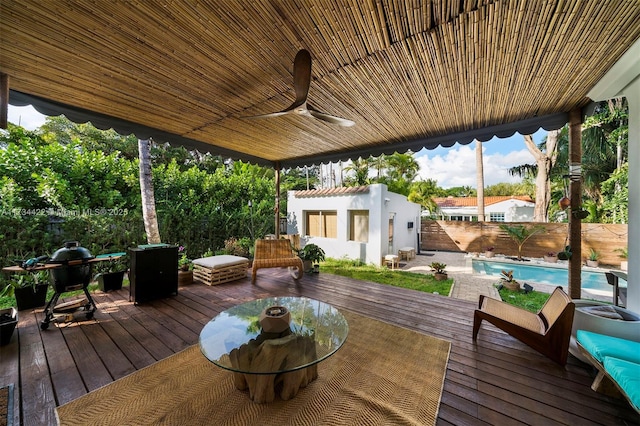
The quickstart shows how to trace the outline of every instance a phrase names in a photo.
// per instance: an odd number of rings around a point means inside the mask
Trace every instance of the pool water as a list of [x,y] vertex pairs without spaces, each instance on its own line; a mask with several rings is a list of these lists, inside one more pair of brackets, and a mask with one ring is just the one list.
[[[556,286],[568,287],[568,272],[566,264],[546,264],[527,262],[472,259],[472,267],[473,273],[479,274],[483,274],[500,277],[502,270],[508,271],[512,270],[514,278],[521,283],[528,281]],[[604,272],[584,270],[584,268],[581,273],[581,289],[587,289],[608,292],[612,292],[612,286],[608,284]]]

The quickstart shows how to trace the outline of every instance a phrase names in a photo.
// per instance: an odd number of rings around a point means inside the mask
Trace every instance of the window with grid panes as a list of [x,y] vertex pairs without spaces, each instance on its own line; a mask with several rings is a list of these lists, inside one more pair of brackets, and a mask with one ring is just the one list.
[[505,220],[504,213],[490,213],[490,221],[493,222],[504,222]]

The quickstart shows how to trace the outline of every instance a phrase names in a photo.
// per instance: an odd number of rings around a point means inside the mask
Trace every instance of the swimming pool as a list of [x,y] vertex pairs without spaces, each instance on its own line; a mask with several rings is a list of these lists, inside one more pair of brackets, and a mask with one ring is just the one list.
[[[535,262],[522,262],[518,261],[477,259],[472,259],[472,269],[474,274],[482,274],[500,277],[502,270],[512,270],[514,278],[522,283],[528,281],[557,286],[568,287],[568,272],[566,264],[554,264],[543,262],[539,263]],[[612,292],[612,286],[608,284],[604,272],[592,271],[583,269],[581,273],[581,288],[584,289],[610,293]]]

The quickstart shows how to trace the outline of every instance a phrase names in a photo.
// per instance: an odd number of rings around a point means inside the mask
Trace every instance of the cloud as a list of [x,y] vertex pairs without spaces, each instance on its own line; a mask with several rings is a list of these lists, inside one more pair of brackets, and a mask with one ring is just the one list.
[[[450,148],[439,148],[435,150],[423,150],[414,155],[420,166],[419,177],[423,179],[435,179],[440,187],[447,188],[462,186],[476,187],[475,144],[465,145],[455,145]],[[508,169],[514,166],[531,163],[535,161],[533,157],[524,146],[521,136],[517,135],[512,138],[487,142],[483,146],[483,156],[485,187],[503,182],[516,183],[522,180],[518,177],[508,175]],[[46,117],[38,112],[31,106],[20,107],[9,105],[8,112],[8,119],[11,123],[18,124],[29,130],[34,130],[45,123]],[[534,139],[538,142],[546,133],[542,130],[534,135]],[[492,153],[487,155],[487,148],[491,148]]]
[[8,112],[8,121],[14,124],[19,125],[28,130],[34,130],[44,124],[46,119],[46,116],[39,113],[30,105],[21,107],[9,105]]
[[[477,187],[476,174],[476,161],[475,144],[462,146],[457,145],[442,152],[434,154],[430,151],[422,151],[416,155],[416,160],[420,165],[419,177],[423,179],[435,179],[440,187],[445,188],[464,186]],[[521,182],[521,178],[508,175],[508,169],[514,166],[535,163],[534,159],[527,149],[520,149],[505,153],[498,153],[486,154],[483,148],[484,183],[485,187],[500,183],[516,183]]]

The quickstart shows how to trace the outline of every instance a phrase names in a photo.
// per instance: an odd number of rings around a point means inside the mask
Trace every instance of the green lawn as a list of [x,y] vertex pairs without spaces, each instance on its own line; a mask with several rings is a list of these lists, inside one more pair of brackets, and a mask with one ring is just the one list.
[[525,294],[524,290],[517,291],[513,291],[503,288],[499,292],[502,300],[508,303],[522,308],[532,312],[537,313],[548,299],[550,295],[549,293],[534,291]]
[[371,265],[366,265],[357,261],[345,260],[328,259],[321,264],[320,272],[333,274],[352,278],[360,280],[373,282],[420,291],[448,296],[453,282],[452,278],[442,281],[436,281],[432,274],[423,274],[394,270],[393,271],[385,267],[379,267]]
[[[421,274],[395,270],[393,271],[387,268],[363,264],[357,261],[328,259],[322,263],[320,269],[321,273],[329,273],[348,277],[360,280],[368,281],[442,295],[448,295],[454,280],[436,281],[432,274]],[[499,291],[501,298],[506,302],[536,313],[544,304],[550,295],[547,293],[535,291],[525,294],[524,290],[516,292],[504,288]]]

